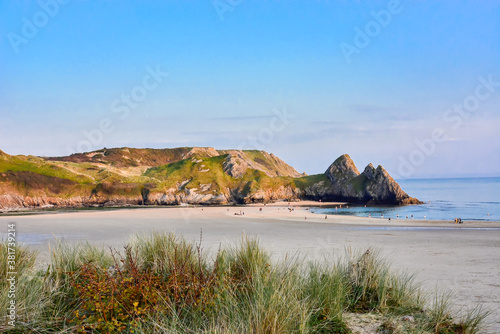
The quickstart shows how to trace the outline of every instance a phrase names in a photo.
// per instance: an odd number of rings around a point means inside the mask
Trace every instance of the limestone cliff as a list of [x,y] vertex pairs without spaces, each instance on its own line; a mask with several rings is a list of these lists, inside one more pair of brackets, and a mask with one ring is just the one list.
[[331,182],[331,186],[324,196],[329,199],[333,199],[352,202],[363,202],[373,204],[417,204],[421,202],[416,199],[411,197],[403,191],[399,185],[381,165],[376,168],[371,164],[367,165],[362,173],[359,172],[351,158],[346,153],[335,161],[325,172],[325,174]]
[[298,172],[275,155],[263,151],[251,150],[217,150],[212,148],[137,149],[128,148],[117,148],[77,154],[68,157],[52,158],[42,158],[31,156],[12,156],[0,151],[0,211],[37,208],[100,206],[201,204],[225,204],[270,202],[280,200],[296,201],[301,199],[324,200],[335,200],[381,204],[413,204],[419,201],[408,196],[381,166],[375,168],[370,163],[361,174],[348,155],[340,156],[323,174],[307,176]]
[[279,176],[284,176],[299,177],[303,175],[298,173],[295,169],[273,154],[263,151],[252,151],[230,150],[220,152],[228,154],[228,155],[224,164],[224,171],[231,176],[238,178],[244,175],[247,170],[250,169],[258,170],[263,172],[270,177]]

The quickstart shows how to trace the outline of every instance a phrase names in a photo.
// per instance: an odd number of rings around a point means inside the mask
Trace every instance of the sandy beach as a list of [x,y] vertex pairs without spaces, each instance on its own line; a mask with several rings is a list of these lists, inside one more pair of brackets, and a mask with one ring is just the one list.
[[54,244],[55,238],[70,243],[85,241],[104,246],[120,249],[134,234],[161,231],[175,232],[191,240],[199,240],[202,230],[203,248],[215,252],[220,246],[230,245],[238,242],[244,234],[258,238],[263,246],[277,258],[299,254],[307,259],[331,261],[336,257],[344,255],[346,248],[360,251],[372,247],[381,249],[382,254],[392,262],[395,270],[406,270],[417,275],[417,280],[430,292],[453,291],[453,302],[457,308],[471,308],[478,304],[492,311],[489,321],[491,325],[490,332],[500,333],[500,222],[466,222],[460,225],[444,221],[393,220],[334,215],[325,216],[312,213],[308,210],[309,203],[291,203],[294,209],[290,211],[287,203],[272,205],[257,205],[241,207],[175,207],[64,212],[19,216],[0,216],[3,238],[7,229],[7,223],[15,222],[19,241],[26,243],[40,252],[39,265],[46,264],[49,256],[49,244]]

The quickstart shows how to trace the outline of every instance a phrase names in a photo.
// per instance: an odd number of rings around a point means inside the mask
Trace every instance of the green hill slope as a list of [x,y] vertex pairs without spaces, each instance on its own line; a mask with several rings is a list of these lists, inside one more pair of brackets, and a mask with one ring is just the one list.
[[[212,148],[185,147],[170,149],[146,149],[122,148],[104,149],[92,152],[74,154],[67,157],[42,158],[33,156],[12,156],[0,151],[0,210],[21,208],[111,205],[140,205],[149,204],[164,205],[185,203],[200,204],[224,204],[306,199],[322,200],[377,201],[397,204],[408,197],[383,168],[367,168],[360,176],[352,161],[344,156],[336,160],[324,174],[308,176],[298,172],[279,158],[265,151],[249,150],[216,150]],[[383,185],[383,189],[377,189],[378,184]]]

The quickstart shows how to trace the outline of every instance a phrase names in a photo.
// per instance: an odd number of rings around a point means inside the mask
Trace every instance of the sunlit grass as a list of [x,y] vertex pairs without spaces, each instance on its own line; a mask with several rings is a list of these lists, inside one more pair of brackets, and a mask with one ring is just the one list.
[[[377,250],[371,249],[361,252],[347,250],[344,258],[333,263],[325,262],[308,263],[298,257],[288,257],[282,261],[274,261],[257,240],[244,237],[239,244],[219,250],[210,256],[203,251],[201,242],[190,242],[173,234],[136,235],[121,251],[100,248],[87,244],[68,246],[60,243],[52,251],[51,264],[43,270],[34,269],[35,255],[25,247],[17,247],[18,281],[18,319],[16,328],[6,328],[6,314],[1,314],[2,330],[11,333],[250,333],[352,333],[345,319],[346,314],[375,314],[381,321],[378,330],[382,333],[479,333],[487,313],[477,308],[457,317],[451,314],[448,296],[436,295],[428,308],[421,289],[412,275],[396,273]],[[5,311],[9,300],[3,292],[0,298],[1,312]],[[0,272],[5,277],[6,256],[0,255],[2,268]],[[411,316],[415,321],[403,322],[401,316]],[[2,243],[2,254],[7,254]]]

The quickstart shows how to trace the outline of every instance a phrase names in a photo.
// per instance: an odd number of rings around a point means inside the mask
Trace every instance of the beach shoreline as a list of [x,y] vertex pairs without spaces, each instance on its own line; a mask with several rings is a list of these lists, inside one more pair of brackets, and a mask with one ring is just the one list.
[[256,239],[277,259],[289,256],[299,256],[312,261],[331,261],[346,254],[346,249],[363,250],[370,248],[380,249],[397,270],[406,270],[417,275],[417,279],[427,291],[452,291],[454,295],[453,301],[457,309],[469,309],[479,304],[493,312],[490,318],[495,333],[500,331],[500,268],[497,261],[500,256],[500,222],[466,222],[457,225],[450,221],[441,221],[369,218],[340,215],[324,215],[312,213],[308,207],[293,202],[282,205],[212,206],[191,206],[146,208],[126,208],[118,210],[90,210],[29,215],[0,216],[1,236],[5,237],[8,223],[15,223],[19,242],[26,244],[39,253],[38,266],[46,266],[50,260],[50,249],[60,242],[70,245],[86,242],[107,248],[122,250],[134,235],[161,232],[171,232],[193,241],[199,241],[201,235],[203,247],[213,253],[220,247],[234,245],[245,235]]
[[[285,209],[293,208],[292,214],[287,216],[294,219],[302,215],[297,212],[309,213],[313,215],[304,215],[308,219],[318,219],[326,217],[324,213],[316,213],[309,210],[311,208],[336,208],[362,206],[359,204],[355,204],[347,202],[322,202],[316,201],[304,200],[302,201],[281,201],[266,203],[234,204],[226,205],[184,204],[178,205],[140,205],[76,207],[59,208],[55,207],[47,208],[36,208],[6,211],[0,212],[0,217],[12,217],[75,213],[96,212],[111,212],[133,210],[143,210],[147,212],[149,210],[173,210],[202,209],[210,211],[212,210],[223,213],[228,210],[235,213],[256,208],[266,210],[264,215],[260,210],[258,215],[252,215],[255,218],[264,216],[266,218],[275,217],[276,213],[268,209],[273,208]],[[447,226],[451,223],[457,227],[464,228],[472,226],[481,227],[496,227],[500,226],[500,221],[488,220],[465,220],[460,225],[451,220],[402,218],[364,217],[347,214],[326,214],[328,221],[343,224],[347,219],[349,224],[366,223],[373,223],[380,224],[382,221],[391,226],[398,224],[405,226],[421,226],[430,225],[437,226],[440,224]],[[379,205],[375,205],[371,207],[386,207]]]

